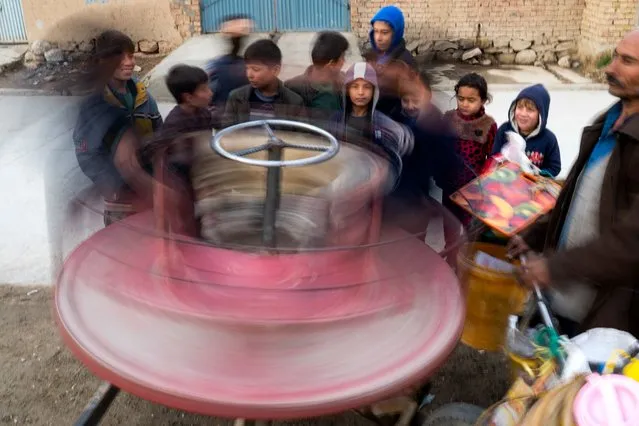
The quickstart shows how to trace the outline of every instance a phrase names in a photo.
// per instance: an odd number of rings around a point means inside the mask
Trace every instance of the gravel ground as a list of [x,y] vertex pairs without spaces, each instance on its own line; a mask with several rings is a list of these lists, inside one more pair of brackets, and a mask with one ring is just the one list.
[[[30,69],[20,66],[4,73],[0,73],[0,88],[19,89],[35,89],[40,90],[54,94],[73,95],[78,95],[84,93],[83,82],[86,81],[86,63],[79,61],[74,62],[55,63],[46,63],[41,65],[35,69]],[[166,56],[162,55],[144,55],[136,54],[136,60],[139,70],[134,73],[134,77],[141,79]]]
[[[16,287],[0,284],[0,424],[63,425],[72,424],[100,383],[68,352],[59,339],[51,313],[52,288],[48,287]],[[487,406],[504,396],[508,385],[508,373],[504,357],[499,354],[480,353],[460,345],[448,361],[433,378],[435,399],[429,407],[433,408],[449,402],[466,402]],[[231,425],[228,420],[203,417],[156,405],[127,394],[121,394],[115,400],[102,423],[104,425],[151,425],[155,426],[216,425]],[[351,412],[339,415],[310,420],[277,423],[281,425],[366,425],[371,424]]]

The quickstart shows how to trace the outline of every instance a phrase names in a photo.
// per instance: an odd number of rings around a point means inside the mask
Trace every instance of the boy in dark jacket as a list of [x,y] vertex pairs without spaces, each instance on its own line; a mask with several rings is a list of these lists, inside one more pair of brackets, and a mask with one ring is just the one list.
[[211,113],[208,108],[213,94],[208,85],[208,75],[201,68],[184,65],[177,65],[170,70],[166,78],[166,85],[178,104],[168,115],[157,138],[147,148],[148,155],[160,167],[156,167],[156,177],[162,176],[162,182],[181,196],[173,200],[173,205],[164,204],[164,216],[170,225],[171,231],[195,236],[198,228],[193,210],[194,198],[191,176],[191,167],[193,163],[194,143],[198,132],[207,132],[210,138],[211,132],[215,124]]
[[309,66],[304,73],[287,81],[285,85],[302,97],[305,106],[310,112],[311,118],[318,120],[326,120],[335,112],[340,110],[342,106],[342,95],[343,75],[341,70],[344,65],[346,52],[349,48],[348,40],[340,33],[332,31],[326,31],[319,34],[314,44],[311,54],[313,65]]
[[227,101],[224,120],[226,125],[232,125],[251,120],[271,119],[275,118],[297,120],[303,116],[304,107],[302,97],[286,87],[278,77],[281,69],[282,55],[278,46],[271,40],[265,39],[256,41],[247,48],[244,57],[247,68],[247,75],[249,84],[231,92]]
[[416,62],[412,55],[406,48],[404,37],[405,22],[402,10],[395,6],[385,6],[378,11],[371,21],[371,28],[369,37],[372,49],[365,54],[365,58],[376,70],[381,92],[378,108],[383,113],[390,114],[393,109],[399,106],[399,82],[407,77],[411,70],[417,70]]
[[561,165],[560,149],[555,134],[546,127],[549,113],[550,99],[549,92],[540,84],[523,89],[513,102],[509,110],[509,121],[503,124],[498,130],[494,143],[493,154],[499,153],[507,141],[507,131],[513,131],[520,134],[526,140],[526,154],[533,164],[543,172],[555,177],[561,172]]
[[132,75],[135,64],[134,51],[134,44],[129,37],[119,31],[109,30],[99,35],[96,40],[96,91],[84,101],[73,134],[76,156],[80,167],[86,176],[90,178],[105,199],[104,221],[107,226],[136,212],[151,206],[153,182],[147,166],[140,155],[141,141],[151,136],[162,125],[162,119],[155,101],[146,90],[144,84],[134,81]]
[[229,53],[213,60],[206,64],[205,69],[209,77],[209,86],[213,93],[212,105],[216,106],[220,105],[223,108],[231,91],[248,84],[244,60],[239,54],[242,44],[251,31],[254,23],[248,15],[233,15],[225,18],[220,29],[221,34],[228,37],[231,45],[231,49]]
[[208,85],[208,77],[205,71],[200,68],[186,65],[177,65],[170,70],[166,78],[166,83],[177,104],[168,115],[162,127],[162,134],[170,133],[179,134],[212,129],[214,124],[213,117],[207,108],[214,94]]
[[162,142],[171,145],[166,147],[170,166],[185,181],[189,180],[189,172],[192,161],[193,148],[190,144],[190,139],[179,137],[185,134],[202,131],[211,131],[215,124],[212,113],[207,109],[213,95],[208,85],[208,77],[205,71],[200,68],[186,65],[177,65],[170,70],[166,78],[167,87],[175,99],[178,105],[173,108],[166,118],[161,130]]

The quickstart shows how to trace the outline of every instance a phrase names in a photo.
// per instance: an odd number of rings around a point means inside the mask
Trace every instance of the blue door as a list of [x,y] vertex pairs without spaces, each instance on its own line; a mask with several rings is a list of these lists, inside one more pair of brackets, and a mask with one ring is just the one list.
[[308,31],[331,30],[346,31],[350,30],[350,15],[349,0],[201,0],[201,11],[203,32],[208,33],[218,31],[221,21],[225,16],[242,13],[252,16],[256,23],[256,32],[287,31]]
[[281,31],[312,31],[331,30],[346,31],[350,30],[350,17],[349,0],[276,0],[277,6],[277,29]]
[[27,41],[22,8],[21,0],[0,0],[0,43],[18,43]]
[[270,32],[276,30],[275,19],[275,0],[201,0],[201,15],[203,32],[209,33],[218,31],[222,20],[227,16],[237,14],[245,14],[249,15],[255,20],[256,32]]

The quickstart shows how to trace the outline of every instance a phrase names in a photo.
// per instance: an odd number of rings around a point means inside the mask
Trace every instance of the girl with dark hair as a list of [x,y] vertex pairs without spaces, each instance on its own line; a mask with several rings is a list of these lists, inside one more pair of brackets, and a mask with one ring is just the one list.
[[466,169],[458,178],[456,184],[460,187],[471,181],[481,172],[485,163],[491,154],[497,129],[496,121],[485,112],[485,104],[490,101],[486,80],[478,74],[472,72],[462,77],[454,88],[457,104],[457,108],[446,113],[445,118],[455,132],[458,138],[455,145],[456,150],[466,164]]
[[[455,87],[455,95],[457,103],[457,108],[447,112],[444,116],[447,123],[456,136],[455,150],[465,165],[454,179],[451,190],[444,192],[442,202],[460,221],[466,228],[470,223],[472,217],[449,199],[451,194],[477,177],[483,169],[492,151],[497,130],[497,125],[494,119],[486,113],[484,105],[491,100],[486,80],[480,75],[476,73],[471,73],[462,77]],[[445,236],[447,242],[456,240],[459,230],[445,228]]]

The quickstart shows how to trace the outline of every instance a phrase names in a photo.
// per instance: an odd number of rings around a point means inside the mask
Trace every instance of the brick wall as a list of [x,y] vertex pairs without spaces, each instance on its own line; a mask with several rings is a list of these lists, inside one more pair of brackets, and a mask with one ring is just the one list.
[[637,16],[638,4],[637,0],[588,0],[583,14],[583,18],[581,26],[581,36],[579,46],[581,54],[589,56],[598,54],[603,51],[611,49],[623,36],[637,25]]
[[353,31],[361,38],[366,38],[370,20],[377,10],[383,6],[393,4],[398,6],[404,11],[406,22],[406,40],[445,40],[485,38],[492,40],[501,38],[520,39],[534,41],[536,45],[568,40],[576,40],[585,54],[609,48],[613,45],[628,31],[637,24],[638,0],[396,0],[351,0],[351,17]]
[[200,5],[200,0],[170,0],[170,7],[171,13],[174,19],[177,30],[184,39],[202,33]]
[[579,34],[585,0],[398,0],[394,1],[382,0],[351,0],[352,28],[360,37],[364,37],[369,28],[369,21],[377,10],[383,6],[393,4],[398,6],[404,11],[406,22],[406,36],[408,40],[414,39],[449,40],[460,38],[474,38],[478,36],[492,39],[506,37],[517,39],[533,40],[545,36],[550,39],[577,39]]

